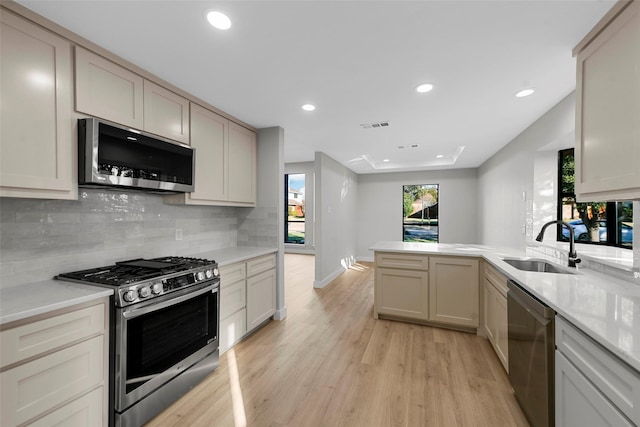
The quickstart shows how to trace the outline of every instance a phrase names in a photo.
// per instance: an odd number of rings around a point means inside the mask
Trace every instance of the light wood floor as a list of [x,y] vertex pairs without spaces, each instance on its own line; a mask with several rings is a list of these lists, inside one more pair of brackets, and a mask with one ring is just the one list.
[[487,340],[472,334],[398,322],[373,319],[373,266],[368,263],[358,264],[324,289],[313,290],[314,256],[287,254],[285,258],[285,293],[288,316],[283,322],[272,321],[221,356],[220,366],[213,374],[148,424],[148,426],[236,426],[351,426],[439,426],[528,426],[513,396],[507,376]]

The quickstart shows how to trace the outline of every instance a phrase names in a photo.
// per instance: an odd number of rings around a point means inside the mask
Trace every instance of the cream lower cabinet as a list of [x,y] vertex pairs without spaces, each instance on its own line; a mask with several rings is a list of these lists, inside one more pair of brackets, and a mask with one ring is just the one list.
[[71,47],[69,42],[3,9],[0,15],[0,91],[2,98],[0,109],[0,197],[16,197],[62,199],[77,199],[77,182],[75,165],[76,151],[73,141]]
[[276,255],[268,255],[247,261],[247,330],[251,331],[275,314],[276,270]]
[[377,318],[381,315],[386,315],[408,319],[427,321],[429,317],[429,259],[427,255],[375,252],[374,302],[374,317]]
[[448,257],[429,257],[429,320],[450,325],[477,328],[479,324],[479,260],[454,256]]
[[95,302],[64,310],[53,315],[45,315],[7,325],[0,331],[1,355],[0,387],[2,396],[0,422],[1,426],[35,425],[104,426],[108,425],[108,315],[109,300],[105,298]]
[[246,262],[220,267],[220,275],[221,279],[220,286],[220,339],[219,344],[221,353],[225,351],[239,341],[247,333],[246,322]]
[[250,259],[245,262],[236,263],[220,267],[221,282],[220,287],[220,351],[224,352],[240,340],[247,334],[269,319],[275,312],[276,272],[276,254],[272,254]]
[[484,315],[482,325],[485,333],[505,370],[508,372],[508,322],[507,299],[507,278],[486,262],[484,265],[483,298],[484,305],[483,310]]
[[633,1],[622,12],[591,40],[585,39],[582,44],[588,43],[577,55],[576,114],[576,169],[575,190],[578,201],[612,201],[630,199],[640,199],[640,113],[640,17],[640,1]]
[[640,373],[629,366],[588,337],[559,316],[556,316],[555,399],[556,427],[609,426],[640,426]]

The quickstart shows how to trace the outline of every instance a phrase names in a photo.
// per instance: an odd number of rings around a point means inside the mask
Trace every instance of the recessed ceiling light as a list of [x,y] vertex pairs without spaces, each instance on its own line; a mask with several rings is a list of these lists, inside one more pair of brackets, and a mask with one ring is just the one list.
[[391,160],[387,159],[384,159],[383,162],[388,162]]
[[303,110],[308,111],[313,111],[317,108],[314,105],[310,104],[304,104],[302,107]]
[[429,83],[425,83],[421,84],[416,87],[416,91],[420,93],[425,93],[430,91],[433,89],[433,85]]
[[231,21],[228,16],[221,12],[215,11],[211,11],[207,13],[207,19],[210,24],[214,27],[221,30],[228,30],[231,26]]
[[528,88],[530,89],[525,89],[518,92],[515,96],[519,98],[526,97],[531,95],[536,91],[532,88]]
[[434,157],[438,158],[442,158],[445,156],[441,154],[439,154]]

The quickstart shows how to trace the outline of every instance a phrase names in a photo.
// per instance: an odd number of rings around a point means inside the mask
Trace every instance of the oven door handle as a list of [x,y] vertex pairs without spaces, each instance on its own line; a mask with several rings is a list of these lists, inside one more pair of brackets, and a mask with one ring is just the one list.
[[160,303],[152,304],[148,306],[140,308],[135,308],[129,311],[123,311],[122,316],[126,319],[130,319],[162,309],[178,303],[180,303],[204,294],[209,292],[213,293],[218,292],[218,284],[214,285],[211,285],[205,288],[176,297]]

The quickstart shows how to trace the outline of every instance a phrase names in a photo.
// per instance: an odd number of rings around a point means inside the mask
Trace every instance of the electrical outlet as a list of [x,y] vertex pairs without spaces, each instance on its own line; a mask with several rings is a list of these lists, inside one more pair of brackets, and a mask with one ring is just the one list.
[[177,241],[181,241],[183,238],[183,230],[178,228],[178,229],[175,230],[175,240]]

